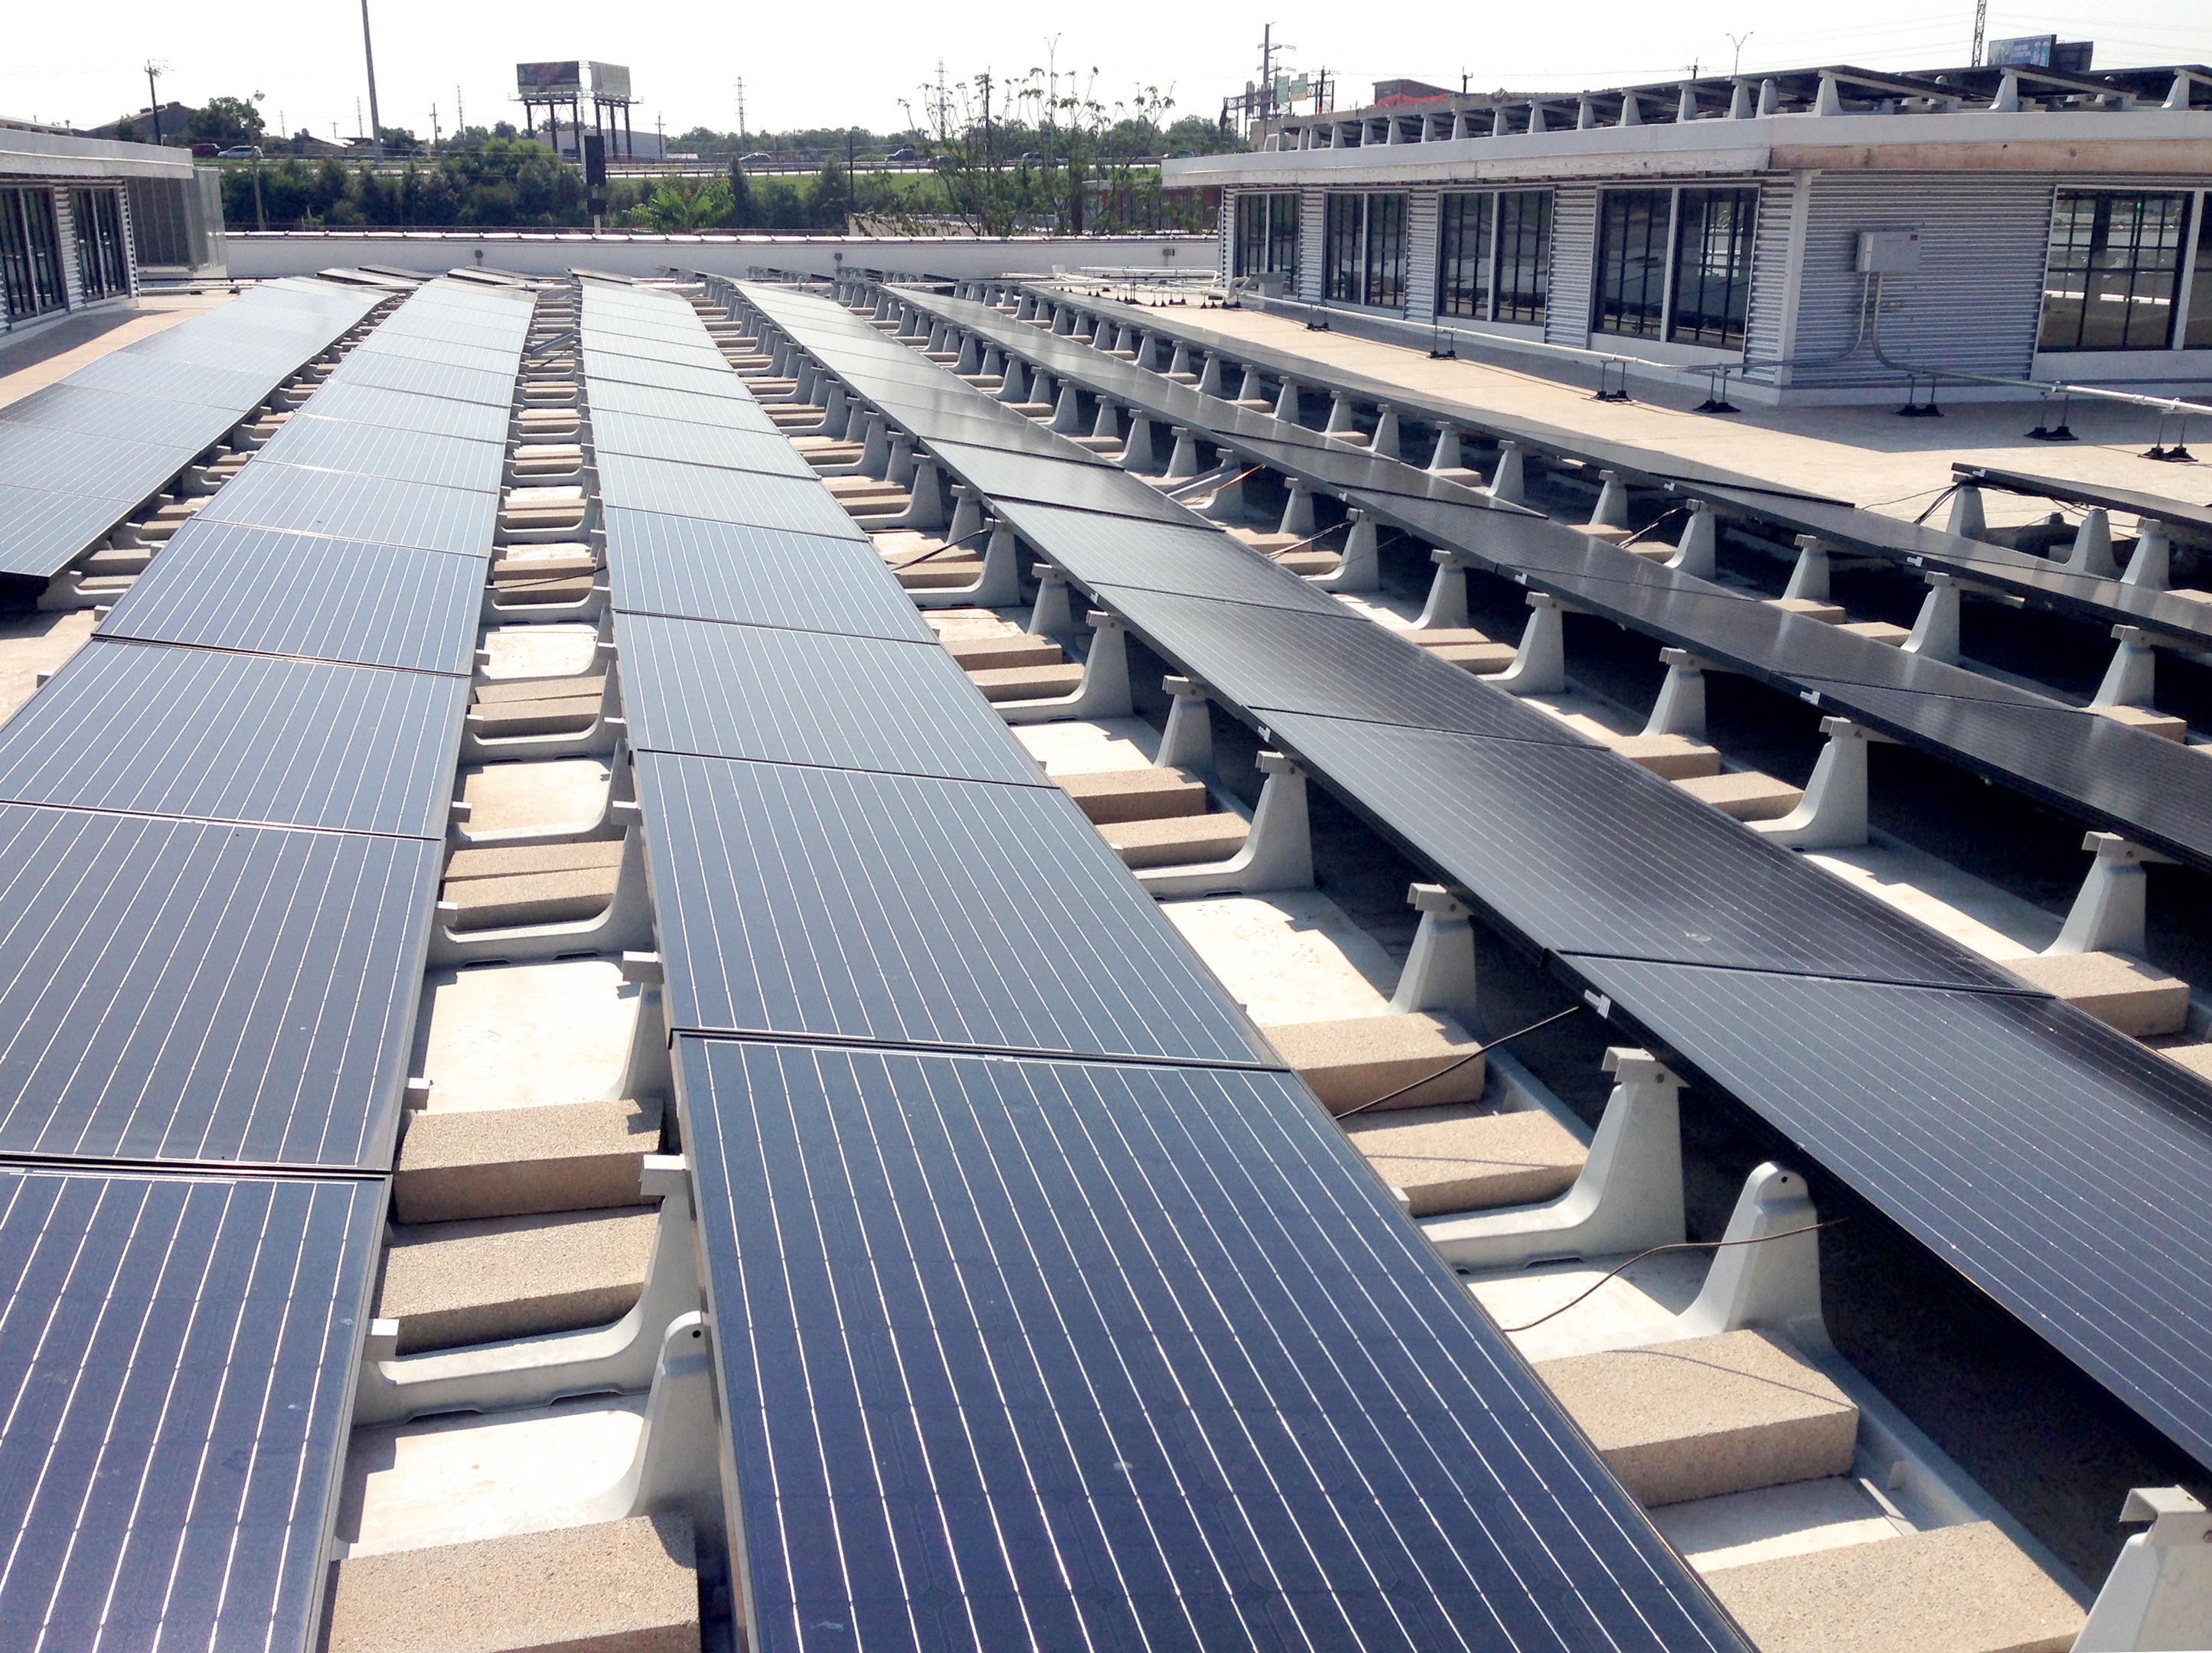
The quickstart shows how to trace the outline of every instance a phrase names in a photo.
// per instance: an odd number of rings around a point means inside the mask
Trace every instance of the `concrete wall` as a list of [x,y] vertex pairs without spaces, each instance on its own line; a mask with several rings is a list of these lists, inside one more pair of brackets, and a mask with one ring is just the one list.
[[236,279],[305,275],[332,266],[376,264],[432,273],[475,263],[532,275],[551,275],[578,268],[635,277],[654,277],[678,267],[743,279],[757,270],[789,270],[828,277],[844,268],[966,278],[1110,269],[1184,272],[1204,278],[1214,267],[1218,238],[1196,235],[1002,239],[739,235],[671,235],[497,232],[231,232],[227,236],[229,273]]

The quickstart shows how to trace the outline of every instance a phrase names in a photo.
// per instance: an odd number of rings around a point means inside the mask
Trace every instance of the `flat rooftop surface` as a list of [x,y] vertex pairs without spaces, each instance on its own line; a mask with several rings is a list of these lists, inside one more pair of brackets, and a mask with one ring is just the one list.
[[[1739,399],[1741,413],[1719,416],[1689,411],[1704,396],[1702,380],[1631,380],[1629,403],[1601,403],[1591,395],[1595,363],[1553,374],[1496,361],[1431,357],[1421,349],[1370,340],[1337,330],[1311,331],[1301,320],[1248,308],[1176,309],[1170,319],[1403,386],[1425,398],[1462,403],[1471,414],[1516,417],[1729,469],[1910,520],[1952,483],[1952,463],[1984,465],[2200,501],[2212,491],[2200,467],[2142,459],[2157,435],[2156,413],[2125,404],[2075,401],[2067,417],[2078,441],[2052,444],[2025,435],[2038,421],[2032,400],[1965,402],[1939,398],[1940,419],[1900,419],[1901,386],[1893,404],[1767,408]],[[1988,491],[1984,503],[1993,526],[2039,520],[2051,508],[2045,501]],[[2191,439],[2212,453],[2212,408]]]
[[11,335],[0,335],[0,405],[5,405],[63,379],[93,361],[229,301],[235,295],[226,290],[214,293],[162,295],[144,297],[127,305],[80,313]]

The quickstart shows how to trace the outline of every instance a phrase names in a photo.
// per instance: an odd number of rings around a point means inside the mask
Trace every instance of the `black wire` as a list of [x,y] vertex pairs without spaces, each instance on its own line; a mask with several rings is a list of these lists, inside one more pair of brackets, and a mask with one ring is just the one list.
[[1506,1334],[1514,1335],[1533,1329],[1582,1303],[1616,1277],[1644,1260],[1663,1253],[1685,1250],[1709,1250],[1759,1243],[1790,1237],[1844,1225],[1849,1218],[1838,1218],[1778,1233],[1752,1237],[1745,1239],[1695,1243],[1676,1243],[1650,1248],[1627,1260],[1570,1301],[1523,1325],[1498,1328]]
[[1577,1003],[1454,1059],[1436,1072],[1335,1116],[1340,1120],[1376,1107],[1442,1078],[1491,1051],[1578,1012],[1583,1007]]

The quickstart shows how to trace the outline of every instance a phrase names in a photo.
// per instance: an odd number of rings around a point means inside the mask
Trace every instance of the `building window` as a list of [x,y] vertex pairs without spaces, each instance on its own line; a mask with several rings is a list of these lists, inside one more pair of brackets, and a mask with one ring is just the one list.
[[1404,307],[1407,236],[1407,196],[1401,193],[1328,195],[1324,242],[1324,294],[1330,301],[1385,307]]
[[1278,272],[1285,276],[1291,287],[1295,289],[1299,199],[1295,194],[1240,193],[1236,201],[1234,273],[1240,277]]
[[2184,349],[2212,349],[2212,225],[2205,222],[2209,215],[2201,207],[2198,213],[2190,315],[2186,324]]
[[1593,331],[1653,339],[1662,337],[1667,271],[1671,191],[1613,191],[1601,196],[1599,229],[1597,297]]
[[2046,351],[2148,349],[2170,349],[2189,199],[2187,194],[2061,191],[2057,195],[2051,225],[2039,349]]
[[11,319],[21,319],[67,307],[67,296],[52,191],[45,188],[0,189],[0,277],[3,277],[7,306]]
[[1404,307],[1407,243],[1407,197],[1401,193],[1369,195],[1364,303],[1375,307],[1401,308]]
[[1684,189],[1679,192],[1672,313],[1666,337],[1674,342],[1729,349],[1743,347],[1758,193],[1753,189]]
[[82,188],[72,191],[72,207],[83,295],[87,301],[126,293],[130,283],[122,228],[118,191],[110,188]]
[[1366,197],[1359,195],[1332,194],[1327,198],[1325,246],[1325,296],[1332,301],[1360,302],[1361,249],[1364,236]]
[[1546,319],[1553,198],[1548,191],[1504,192],[1498,197],[1495,297],[1495,320],[1541,325]]
[[1437,314],[1488,320],[1492,229],[1496,195],[1482,194],[1447,194],[1441,198]]

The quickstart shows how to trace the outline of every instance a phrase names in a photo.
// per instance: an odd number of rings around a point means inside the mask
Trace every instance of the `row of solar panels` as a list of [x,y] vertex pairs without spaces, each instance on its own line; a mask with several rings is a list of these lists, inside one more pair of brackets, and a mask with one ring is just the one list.
[[[2178,642],[2212,647],[2212,611],[2185,598],[2112,579],[2066,572],[2051,562],[1720,468],[1447,400],[1425,398],[1398,386],[1224,334],[1152,308],[1135,315],[1121,304],[1053,291],[1052,303],[1080,310],[1115,326],[1134,319],[1151,334],[1221,358],[1233,393],[1247,363],[1268,374],[1365,401],[1392,405],[1406,414],[1607,470],[1685,498],[1700,498],[1743,519],[1790,533],[1814,533],[1840,547],[1971,578],[2094,622],[2142,624]],[[2198,544],[2212,545],[2212,509],[2120,489],[2051,482],[2049,496],[2161,520]],[[1998,472],[1999,485],[2040,493],[2042,479]]]
[[[965,301],[902,294],[904,301],[1014,349],[1052,372],[1157,417],[1208,434],[1232,452],[1325,489],[1424,542],[1464,553],[1479,564],[1733,671],[1738,671],[2030,794],[2083,821],[2212,869],[2212,769],[2199,752],[2008,684],[1788,613],[1634,555],[1524,510],[1495,507],[1486,496],[1345,447],[1322,435],[1185,386],[1085,344]],[[1046,483],[1001,463],[1003,489],[1059,498]],[[1782,500],[1772,508],[1811,517],[1819,506]],[[1130,500],[1122,509],[1156,515],[1152,501]]]
[[[342,1463],[367,1297],[383,1235],[388,1174],[469,669],[490,537],[460,554],[374,540],[346,509],[362,483],[379,483],[382,437],[418,410],[434,422],[465,404],[385,392],[383,427],[353,389],[453,331],[504,354],[510,382],[528,317],[528,300],[433,287],[416,295],[362,345],[217,500],[263,502],[185,526],[86,646],[0,732],[0,1521],[12,1558],[0,1581],[0,1644],[305,1648],[323,1589],[319,1565]],[[504,452],[495,441],[448,476],[449,491],[495,501]],[[289,471],[292,486],[257,492],[257,475]]]
[[[852,521],[781,457],[722,441],[770,426],[735,374],[678,362],[690,399],[606,423],[608,408],[667,382],[666,361],[624,355],[640,341],[696,335],[689,306],[663,296],[586,287],[585,339],[621,650],[733,1453],[753,1646],[812,1647],[830,1622],[861,1645],[1734,1646],[1728,1625],[1534,1381],[1063,794],[1048,785],[943,653]],[[616,456],[652,442],[659,456],[720,448],[721,476],[677,481],[672,462],[626,485]]]
[[121,348],[0,410],[0,574],[50,579],[167,487],[185,467],[219,441],[305,363],[319,356],[388,295],[308,277],[262,285],[230,303]]
[[[1616,1018],[1763,1116],[2203,1462],[2212,1452],[2212,1234],[2186,1216],[2212,1184],[2212,1085],[1822,873],[1527,707],[1371,625],[1127,475],[990,402],[842,308],[775,289],[743,293],[921,440],[963,480],[1000,495],[996,507],[1030,544],[1099,597],[1155,649],[1302,758],[1370,822],[1558,961]],[[963,446],[979,412],[1006,422],[1006,448]],[[1114,504],[1114,521],[1034,500]]]

